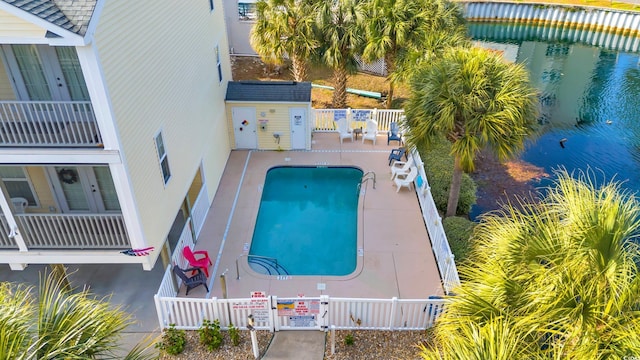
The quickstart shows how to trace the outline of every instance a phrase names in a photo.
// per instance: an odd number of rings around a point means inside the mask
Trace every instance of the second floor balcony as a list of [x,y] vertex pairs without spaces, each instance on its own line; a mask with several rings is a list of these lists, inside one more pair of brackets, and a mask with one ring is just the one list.
[[96,122],[92,106],[90,101],[0,101],[0,147],[102,147],[102,138]]

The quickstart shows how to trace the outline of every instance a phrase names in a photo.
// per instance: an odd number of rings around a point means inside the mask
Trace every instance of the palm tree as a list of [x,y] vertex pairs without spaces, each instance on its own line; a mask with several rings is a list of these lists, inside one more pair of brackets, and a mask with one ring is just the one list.
[[286,55],[290,58],[292,63],[292,74],[295,81],[305,81],[307,74],[307,65],[319,43],[312,0],[259,0],[256,5],[257,20],[251,31],[250,38],[251,45],[266,64],[282,64]]
[[414,74],[411,84],[412,94],[406,107],[406,124],[411,130],[407,137],[408,143],[419,146],[428,146],[436,137],[444,135],[452,144],[452,154],[455,158],[454,169],[447,209],[446,216],[455,216],[460,190],[460,183],[463,171],[473,171],[475,158],[480,150],[487,148],[493,151],[500,160],[508,159],[523,149],[525,139],[533,133],[537,110],[535,90],[529,85],[528,74],[523,66],[505,62],[499,55],[477,47],[465,48],[457,48],[449,49],[441,56],[426,64]]
[[[367,12],[363,25],[366,37],[366,44],[363,51],[363,58],[367,61],[375,61],[382,58],[385,64],[387,73],[391,75],[396,73],[396,64],[403,59],[405,53],[411,50],[418,50],[425,51],[426,40],[431,33],[446,34],[464,34],[464,22],[460,6],[446,0],[368,0],[365,4]],[[394,85],[397,77],[390,76],[387,100],[387,108],[391,108],[394,94]]]
[[333,80],[335,90],[333,94],[332,104],[333,108],[347,108],[346,100],[347,96],[346,89],[348,75],[357,72],[358,68],[356,57],[359,53],[364,39],[360,26],[363,16],[363,9],[358,0],[325,0],[320,3],[318,22],[321,28],[322,38],[322,61],[334,70]]
[[621,190],[619,183],[611,182],[598,186],[591,175],[580,174],[574,177],[565,171],[559,171],[557,183],[540,203],[505,204],[499,212],[483,216],[474,233],[473,261],[460,268],[469,280],[461,284],[434,328],[436,346],[423,348],[422,354],[424,359],[473,359],[556,358],[579,359],[620,358],[640,352],[640,278],[637,274],[640,257],[638,238],[640,234],[640,204],[635,197]]
[[[75,292],[66,291],[63,284],[52,276],[45,273],[38,291],[38,298],[34,300],[33,287],[0,282],[0,300],[2,307],[0,314],[0,359],[97,359],[116,358],[113,352],[118,350],[119,334],[128,326],[134,323],[132,316],[123,311],[121,307],[110,304],[107,298],[96,299],[86,290]],[[153,359],[155,355],[148,353],[152,346],[148,343],[136,346],[124,359]]]

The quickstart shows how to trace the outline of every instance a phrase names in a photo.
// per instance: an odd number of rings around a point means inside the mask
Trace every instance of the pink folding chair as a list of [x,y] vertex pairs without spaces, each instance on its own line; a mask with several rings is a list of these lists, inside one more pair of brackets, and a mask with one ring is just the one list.
[[[192,251],[188,245],[183,248],[183,255],[189,263],[191,267],[201,268],[204,272],[207,277],[209,276],[208,271],[208,266],[212,264],[207,251],[202,250],[196,251]],[[204,256],[200,258],[196,258],[197,255]]]

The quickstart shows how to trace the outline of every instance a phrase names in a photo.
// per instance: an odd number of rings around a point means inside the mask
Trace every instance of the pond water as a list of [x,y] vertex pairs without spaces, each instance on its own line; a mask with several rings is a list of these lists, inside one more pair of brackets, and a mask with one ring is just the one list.
[[[471,23],[469,27],[470,34],[484,46],[502,51],[506,58],[525,64],[530,72],[532,82],[540,91],[541,114],[538,120],[542,131],[538,137],[528,142],[521,159],[544,169],[549,174],[563,165],[568,171],[593,169],[599,181],[615,178],[624,182],[623,187],[633,191],[640,191],[640,55],[636,53],[607,49],[567,40],[567,36],[558,36],[558,40],[542,40],[536,37],[536,27],[519,27],[529,35],[523,36],[508,25]],[[476,206],[472,212],[472,218],[489,209]],[[536,187],[549,185],[551,180],[547,178],[533,183]]]

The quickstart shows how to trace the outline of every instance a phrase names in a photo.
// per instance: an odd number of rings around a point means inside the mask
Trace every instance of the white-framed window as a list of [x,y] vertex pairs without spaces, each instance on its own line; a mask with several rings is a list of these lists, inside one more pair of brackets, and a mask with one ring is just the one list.
[[163,178],[164,184],[167,184],[171,176],[167,153],[166,150],[161,130],[155,137],[155,143],[159,161],[160,166]]
[[214,0],[208,0],[209,4],[210,11],[213,11],[215,7],[214,4]]
[[29,206],[39,207],[39,203],[36,194],[30,181],[23,167],[15,166],[0,166],[0,177],[3,181],[10,198],[23,197],[21,198],[27,199]]
[[238,12],[239,20],[248,21],[254,20],[257,18],[256,11],[256,3],[254,2],[240,1],[238,3]]
[[219,82],[222,82],[223,77],[222,72],[221,61],[220,50],[218,45],[216,45],[215,49],[216,61],[216,65],[218,74],[218,78]]

